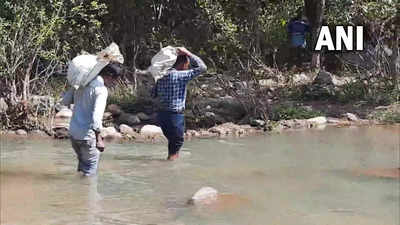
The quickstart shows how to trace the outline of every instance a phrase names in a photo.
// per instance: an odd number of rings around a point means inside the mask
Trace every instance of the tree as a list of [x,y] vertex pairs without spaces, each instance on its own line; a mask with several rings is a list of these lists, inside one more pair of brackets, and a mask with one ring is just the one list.
[[40,92],[39,90],[46,87],[46,81],[49,77],[59,65],[64,63],[78,52],[82,50],[90,51],[94,48],[99,47],[99,37],[96,31],[101,25],[96,17],[103,15],[104,6],[94,1],[80,1],[80,3],[74,3],[70,1],[62,0],[50,1],[52,2],[23,0],[18,1],[2,0],[0,11],[0,54],[0,81],[2,88],[0,95],[7,96],[10,103],[16,103],[21,100],[28,101],[31,91]]
[[[311,40],[312,49],[316,44],[316,42],[321,29],[323,18],[324,18],[325,0],[304,0],[305,4],[305,11],[306,15],[309,20],[311,27],[311,36],[312,42]],[[321,52],[313,52],[312,56],[311,67],[314,68],[320,68],[321,60],[320,61],[321,56]]]

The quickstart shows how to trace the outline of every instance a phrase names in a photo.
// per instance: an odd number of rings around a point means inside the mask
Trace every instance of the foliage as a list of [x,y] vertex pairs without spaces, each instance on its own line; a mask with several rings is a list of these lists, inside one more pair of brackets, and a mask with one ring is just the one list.
[[287,106],[281,106],[274,108],[272,111],[272,115],[271,120],[277,121],[281,120],[300,119],[309,119],[315,117],[322,116],[321,112],[309,110],[301,107]]
[[[2,34],[0,38],[0,77],[10,90],[4,90],[3,95],[7,95],[9,91],[13,96],[15,101],[20,98],[27,100],[31,91],[40,92],[50,75],[54,74],[58,70],[62,70],[61,65],[82,49],[91,50],[100,47],[100,36],[95,32],[101,25],[98,19],[104,12],[104,5],[98,4],[97,1],[73,1],[57,0],[49,2],[43,1],[31,1],[27,0],[15,1],[3,0],[1,11],[6,12],[0,16],[0,30]],[[36,89],[35,83],[42,86]]]
[[400,123],[400,102],[397,102],[390,105],[384,110],[379,110],[369,115],[370,118],[372,119],[376,119],[383,122],[388,123]]
[[[284,54],[288,47],[286,26],[289,20],[295,16],[305,13],[305,3],[319,1],[309,0],[178,0],[171,1],[157,0],[150,1],[140,0],[131,1],[113,0],[54,0],[50,1],[8,0],[0,0],[0,73],[1,97],[6,97],[8,102],[16,105],[23,100],[29,100],[30,94],[41,94],[58,95],[66,84],[64,79],[53,75],[65,74],[66,63],[82,50],[95,52],[113,41],[118,43],[125,58],[127,67],[145,69],[149,64],[152,56],[163,46],[171,45],[178,46],[182,45],[204,58],[211,71],[230,74],[240,81],[250,81],[264,79],[271,74],[266,73],[255,74],[257,69],[266,66],[276,67],[276,54],[280,53]],[[399,20],[398,13],[399,7],[394,0],[326,0],[323,23],[330,25],[365,25],[368,40],[375,49],[376,54],[372,58],[375,63],[372,69],[355,71],[358,82],[346,86],[338,97],[339,101],[348,101],[352,99],[363,100],[373,103],[388,103],[398,100],[399,84],[394,64],[398,51],[399,40],[398,29]],[[126,105],[138,99],[125,87],[114,93],[109,102],[122,102]],[[263,98],[265,93],[246,93],[246,97],[243,101],[249,112],[259,110],[257,101]],[[303,98],[300,88],[291,90],[291,94],[297,98]],[[297,115],[297,110],[289,110],[281,116]],[[395,53],[390,56],[385,53],[385,45]],[[362,78],[362,74],[369,74],[368,79]],[[285,65],[287,57],[283,57],[282,65]]]

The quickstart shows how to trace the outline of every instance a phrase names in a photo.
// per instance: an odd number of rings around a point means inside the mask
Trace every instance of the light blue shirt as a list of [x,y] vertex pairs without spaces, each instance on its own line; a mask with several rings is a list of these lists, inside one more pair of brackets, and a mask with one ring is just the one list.
[[95,137],[95,133],[94,130],[99,131],[102,127],[102,122],[104,111],[105,111],[108,93],[107,88],[105,87],[103,78],[100,76],[98,76],[86,86],[80,88],[76,90],[72,88],[68,91],[67,91],[62,100],[61,104],[68,106],[71,104],[74,104],[73,110],[73,114],[70,122],[69,133],[73,139],[78,140],[89,140]]

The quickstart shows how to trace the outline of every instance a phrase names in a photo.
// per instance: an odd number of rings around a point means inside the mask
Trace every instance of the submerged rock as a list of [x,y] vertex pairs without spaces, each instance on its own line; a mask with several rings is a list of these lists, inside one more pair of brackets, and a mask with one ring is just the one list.
[[188,202],[190,204],[208,204],[212,203],[216,201],[218,196],[218,191],[215,189],[211,187],[203,187],[197,191]]

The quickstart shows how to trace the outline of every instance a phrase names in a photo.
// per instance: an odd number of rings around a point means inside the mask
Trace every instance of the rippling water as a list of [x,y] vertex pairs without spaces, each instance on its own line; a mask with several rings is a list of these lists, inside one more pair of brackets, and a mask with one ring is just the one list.
[[[226,225],[263,224],[288,225],[309,225],[378,224],[399,225],[400,189],[399,180],[361,175],[358,171],[369,169],[399,168],[400,127],[374,127],[369,128],[330,128],[323,131],[312,130],[238,139],[195,140],[185,143],[181,159],[175,162],[165,162],[166,146],[128,143],[120,144],[109,144],[101,159],[99,173],[96,178],[82,179],[75,172],[76,158],[68,141],[13,139],[1,137],[1,168],[0,172],[1,208],[1,224],[10,225],[29,224],[74,225],[115,224]],[[191,206],[186,204],[191,195],[203,186],[213,186],[225,196],[217,205]]]

